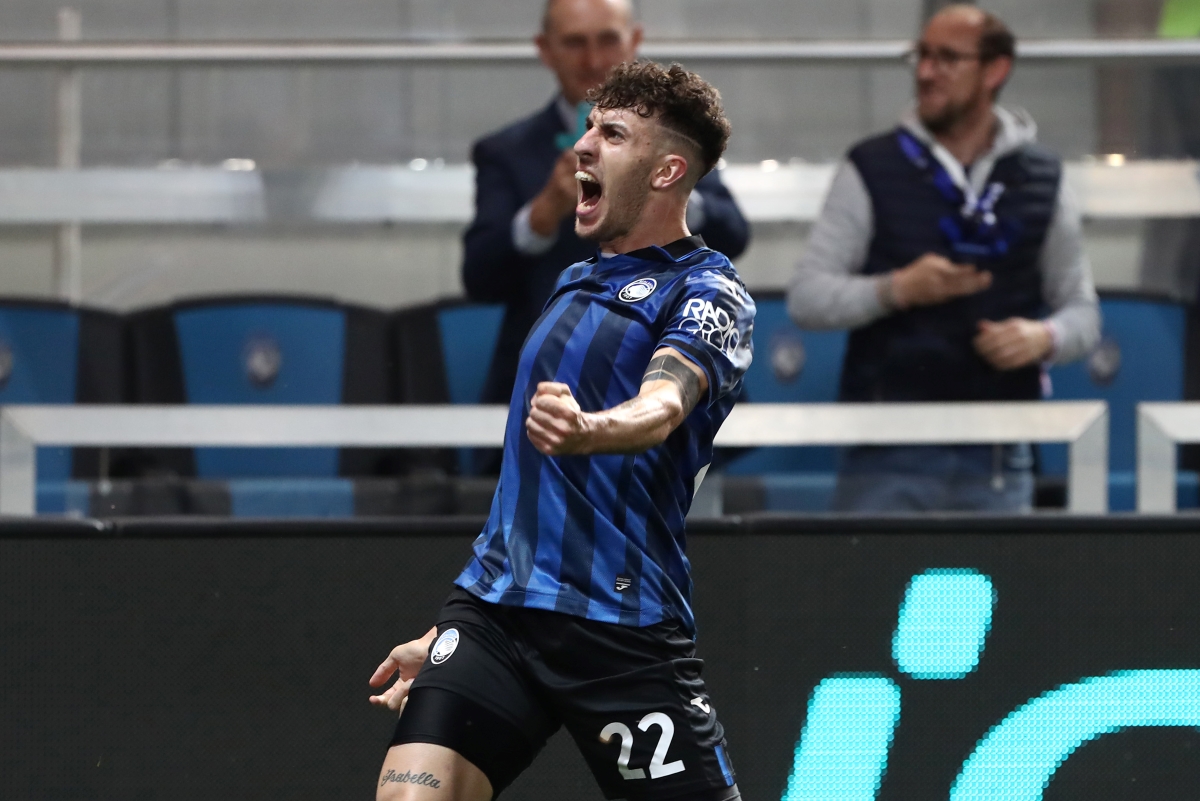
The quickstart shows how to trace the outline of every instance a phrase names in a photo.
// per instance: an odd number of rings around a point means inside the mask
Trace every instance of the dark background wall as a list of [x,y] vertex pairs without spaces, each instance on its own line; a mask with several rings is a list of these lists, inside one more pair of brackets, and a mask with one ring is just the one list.
[[[466,555],[475,525],[443,524],[440,531],[380,524],[352,529],[219,527],[143,524],[122,532],[109,528],[89,537],[12,536],[0,542],[0,797],[48,799],[292,799],[369,798],[394,720],[367,704],[369,674],[392,646],[427,629]],[[809,697],[819,680],[841,672],[890,676],[902,691],[902,713],[880,799],[945,799],[960,766],[990,727],[1028,699],[1082,677],[1138,668],[1200,668],[1200,542],[1178,521],[1174,531],[1153,531],[1131,518],[1085,524],[1044,521],[918,523],[834,532],[828,524],[764,520],[710,527],[691,536],[700,648],[745,799],[778,799],[783,794]],[[919,681],[900,675],[891,659],[891,638],[908,578],[933,567],[972,568],[991,576],[998,597],[993,625],[978,671],[958,681]],[[1110,735],[1082,747],[1059,771],[1045,794],[1047,801],[1194,798],[1200,781],[1200,733],[1186,729],[1146,729]],[[568,740],[560,734],[505,799],[600,799]]]

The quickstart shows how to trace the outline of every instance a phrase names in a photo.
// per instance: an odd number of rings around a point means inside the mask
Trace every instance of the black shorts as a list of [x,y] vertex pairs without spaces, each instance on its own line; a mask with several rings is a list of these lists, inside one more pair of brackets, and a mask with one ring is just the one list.
[[440,613],[429,658],[413,684],[405,710],[398,723],[391,745],[424,741],[452,748],[487,774],[496,796],[527,768],[549,737],[565,724],[607,798],[719,801],[736,798],[735,777],[721,727],[701,677],[703,661],[695,657],[695,644],[673,621],[637,628],[592,621],[560,613],[485,603],[456,587]]

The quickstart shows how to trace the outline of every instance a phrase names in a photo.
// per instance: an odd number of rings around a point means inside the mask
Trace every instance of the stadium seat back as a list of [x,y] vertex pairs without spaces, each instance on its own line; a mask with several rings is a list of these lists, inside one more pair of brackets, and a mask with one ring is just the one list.
[[[754,333],[754,360],[745,377],[745,387],[751,403],[836,403],[842,362],[848,335],[843,331],[800,331],[788,317],[785,300],[781,293],[753,293],[757,309]],[[733,461],[726,470],[731,474],[746,474],[780,472],[827,472],[836,468],[836,450],[831,448],[786,448],[772,447],[758,449]]]
[[442,306],[438,314],[438,325],[444,357],[445,375],[450,401],[457,404],[479,404],[496,344],[504,312],[504,306],[493,305],[449,303]]
[[[183,307],[175,311],[174,318],[186,402],[203,404],[339,404],[342,398],[346,328],[345,311],[331,304],[232,301]],[[334,477],[338,475],[338,450],[333,448],[196,448],[195,473],[202,478],[267,477]]]
[[[73,403],[76,399],[79,341],[79,316],[75,310],[65,307],[23,305],[0,305],[0,404],[52,404]],[[71,453],[69,448],[40,448],[38,455],[38,480],[43,481],[65,481],[71,476]]]

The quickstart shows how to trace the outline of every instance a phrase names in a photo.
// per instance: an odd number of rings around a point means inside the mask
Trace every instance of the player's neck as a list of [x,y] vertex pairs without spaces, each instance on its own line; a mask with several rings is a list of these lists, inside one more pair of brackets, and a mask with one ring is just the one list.
[[686,224],[686,203],[681,207],[675,203],[661,203],[648,202],[634,227],[620,237],[610,241],[600,243],[600,250],[605,253],[622,254],[652,246],[663,246],[691,235]]

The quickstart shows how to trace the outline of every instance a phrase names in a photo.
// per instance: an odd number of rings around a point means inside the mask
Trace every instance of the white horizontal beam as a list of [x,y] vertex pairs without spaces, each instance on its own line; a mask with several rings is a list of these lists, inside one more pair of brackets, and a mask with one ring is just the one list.
[[[193,406],[13,405],[0,408],[0,514],[32,515],[34,506],[37,445],[112,447],[249,446],[491,447],[502,445],[508,410],[502,406]],[[715,441],[721,446],[788,446],[805,445],[1005,443],[1031,441],[1071,443],[1070,510],[1102,513],[1107,507],[1107,405],[1099,401],[1070,403],[883,404],[744,404],[735,408]]]
[[40,445],[168,447],[191,446],[228,446],[491,447],[502,445],[506,406],[407,405],[403,406],[333,406],[75,405],[16,405],[0,408],[0,415]]
[[719,432],[715,443],[724,446],[749,447],[755,446],[981,444],[1032,442],[1074,442],[1106,413],[1106,404],[1099,401],[1083,402],[953,403],[773,404],[743,404],[736,407]]
[[[209,167],[54,170],[50,169],[0,169],[0,226],[76,222],[88,224],[255,224],[277,222],[373,224],[396,223],[465,225],[473,217],[473,169],[467,164],[438,165],[418,161],[419,169],[411,166],[355,166],[285,171]],[[1068,163],[1066,179],[1083,205],[1085,216],[1092,219],[1176,218],[1200,216],[1200,179],[1196,160],[1131,161],[1115,167],[1099,161]],[[722,170],[722,177],[752,223],[808,223],[818,217],[835,169],[831,164],[781,163],[769,161],[757,164],[732,164]]]
[[[483,42],[296,41],[190,42],[181,41],[57,43],[49,42],[0,44],[0,66],[57,67],[317,65],[435,63],[536,63],[537,53],[531,41],[519,40]],[[901,58],[912,45],[908,40],[769,40],[733,41],[658,40],[645,43],[641,55],[658,60],[678,59],[697,62],[902,65]],[[1018,44],[1018,57],[1025,61],[1078,62],[1113,61],[1172,61],[1200,59],[1200,41],[1183,39],[1130,39],[1126,40],[1030,40]]]

